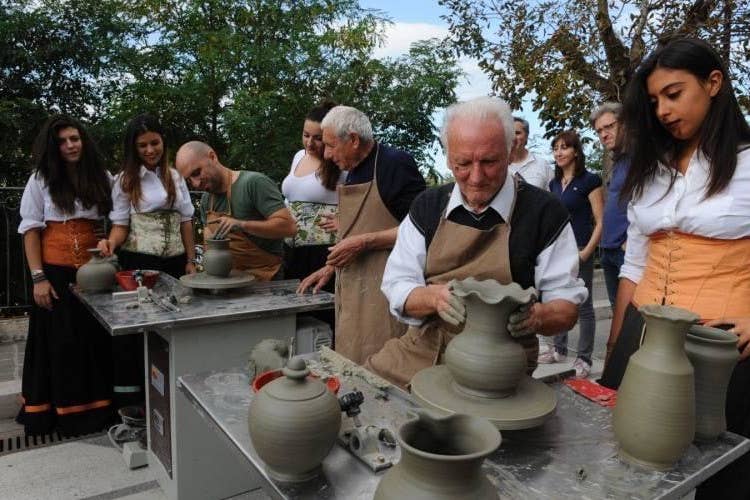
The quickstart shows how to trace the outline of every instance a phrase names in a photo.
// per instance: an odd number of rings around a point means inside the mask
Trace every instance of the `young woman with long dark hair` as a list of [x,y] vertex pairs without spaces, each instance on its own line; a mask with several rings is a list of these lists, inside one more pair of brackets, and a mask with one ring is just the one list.
[[[622,120],[627,132],[623,138],[632,162],[621,196],[630,200],[628,208],[629,225],[626,251],[608,345],[608,358],[601,384],[618,388],[630,355],[639,347],[643,323],[636,309],[645,304],[666,304],[694,311],[705,323],[734,325],[750,315],[750,129],[735,96],[727,69],[718,53],[708,44],[698,39],[678,38],[659,47],[642,64],[629,85],[624,102]],[[736,366],[729,385],[726,410],[728,430],[750,437],[750,362],[745,355]],[[699,488],[697,498],[750,498],[750,456],[746,455]],[[734,327],[741,348],[747,341],[747,331]]]
[[57,430],[64,435],[85,434],[101,430],[112,418],[110,359],[111,338],[87,310],[69,291],[69,284],[75,282],[77,269],[90,259],[88,249],[95,247],[104,230],[103,222],[112,205],[110,195],[112,180],[96,147],[86,130],[78,121],[63,115],[54,115],[46,121],[36,139],[33,150],[34,170],[25,187],[20,208],[21,222],[17,231],[23,235],[26,258],[33,281],[33,299],[24,363],[22,389],[23,405],[17,419],[25,428],[27,434],[44,434]]

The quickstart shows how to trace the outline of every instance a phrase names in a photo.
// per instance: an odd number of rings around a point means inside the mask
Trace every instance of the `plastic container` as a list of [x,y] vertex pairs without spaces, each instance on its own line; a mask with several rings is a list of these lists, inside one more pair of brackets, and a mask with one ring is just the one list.
[[[253,393],[258,393],[261,388],[266,384],[282,376],[282,369],[277,369],[264,372],[255,377],[251,385]],[[329,376],[324,382],[327,387],[333,394],[337,394],[340,388],[340,382],[338,378],[334,376]],[[321,378],[316,375],[310,374],[307,378]]]
[[[138,284],[133,277],[135,271],[131,270],[117,272],[115,275],[116,281],[121,288],[126,291],[136,291]],[[154,287],[158,280],[159,275],[159,271],[153,270],[143,270],[143,285],[150,289]]]

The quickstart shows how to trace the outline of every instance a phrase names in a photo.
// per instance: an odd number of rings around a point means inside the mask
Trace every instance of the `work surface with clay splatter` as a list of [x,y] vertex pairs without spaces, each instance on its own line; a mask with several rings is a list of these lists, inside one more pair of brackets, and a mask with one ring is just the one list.
[[152,329],[211,324],[244,319],[305,312],[333,308],[334,296],[326,292],[299,295],[295,292],[300,281],[294,280],[254,283],[246,287],[214,294],[203,291],[191,291],[182,286],[178,280],[162,272],[154,289],[156,295],[164,300],[175,296],[175,304],[180,311],[167,311],[147,300],[139,303],[135,300],[114,300],[112,293],[86,293],[73,288],[73,292],[112,335],[121,335]]
[[[611,410],[592,403],[558,381],[551,385],[559,398],[556,413],[541,427],[520,431],[504,431],[501,447],[485,461],[483,470],[495,486],[501,499],[604,499],[679,499],[708,477],[750,449],[750,440],[726,432],[714,443],[693,445],[671,471],[661,472],[646,470],[619,460],[611,424]],[[323,474],[316,479],[293,485],[275,482],[267,476],[249,438],[246,419],[252,397],[249,378],[241,368],[231,370],[184,376],[180,378],[180,388],[196,409],[216,430],[218,439],[223,439],[235,446],[246,459],[248,468],[260,474],[263,488],[274,498],[371,498],[384,471],[374,473],[342,447],[336,445],[323,464]],[[369,372],[324,348],[322,355],[310,355],[308,361],[312,371],[324,377],[334,375],[341,379],[341,395],[357,388],[366,395],[360,418],[363,424],[388,428],[394,432],[409,418],[409,410],[416,406],[408,395]],[[389,457],[398,460],[398,449],[394,449]]]

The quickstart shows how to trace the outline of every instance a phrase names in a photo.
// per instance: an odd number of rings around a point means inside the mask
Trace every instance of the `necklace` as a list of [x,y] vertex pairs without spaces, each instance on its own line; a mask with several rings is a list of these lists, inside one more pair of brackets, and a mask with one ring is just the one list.
[[573,179],[573,177],[562,177],[561,179],[561,183],[563,188],[567,187]]

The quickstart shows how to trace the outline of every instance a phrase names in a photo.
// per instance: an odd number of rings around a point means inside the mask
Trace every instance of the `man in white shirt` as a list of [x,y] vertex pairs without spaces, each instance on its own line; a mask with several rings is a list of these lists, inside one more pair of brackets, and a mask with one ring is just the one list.
[[406,386],[416,372],[437,362],[449,340],[462,329],[465,313],[461,300],[452,294],[448,282],[453,279],[494,279],[502,283],[517,282],[523,287],[535,286],[542,302],[523,307],[511,316],[508,328],[526,350],[529,372],[535,368],[538,349],[536,334],[551,335],[572,327],[577,318],[577,306],[588,296],[583,281],[578,279],[578,250],[567,212],[555,197],[508,174],[509,154],[513,138],[513,120],[507,104],[499,99],[485,97],[453,105],[446,111],[441,136],[450,169],[457,182],[426,191],[415,199],[406,218],[399,226],[396,244],[387,262],[381,289],[389,301],[391,313],[411,327],[403,337],[389,340],[381,350],[366,361],[365,366],[396,384]]
[[514,140],[510,155],[510,164],[508,168],[509,172],[513,175],[520,175],[523,180],[528,183],[547,191],[549,191],[549,183],[552,179],[554,175],[553,169],[542,159],[538,158],[532,153],[526,149],[529,135],[529,122],[523,118],[517,117],[513,117],[514,125]]

